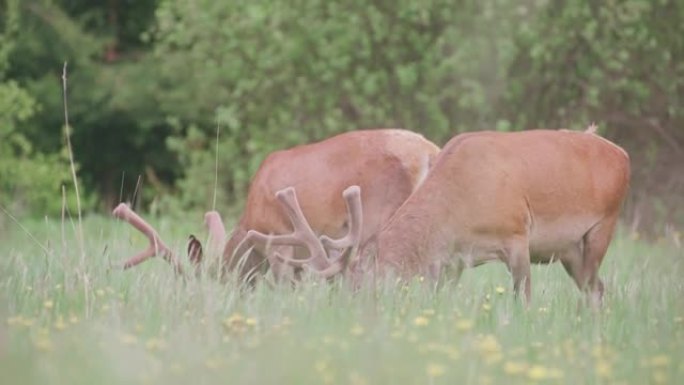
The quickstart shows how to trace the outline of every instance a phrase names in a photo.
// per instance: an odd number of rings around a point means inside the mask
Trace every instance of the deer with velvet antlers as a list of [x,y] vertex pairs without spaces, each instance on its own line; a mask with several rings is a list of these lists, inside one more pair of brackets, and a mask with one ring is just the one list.
[[[465,266],[476,266],[489,261],[499,260],[506,264],[512,276],[516,293],[523,292],[525,301],[529,303],[531,286],[530,263],[547,263],[558,260],[595,307],[600,304],[604,289],[598,270],[608,248],[629,183],[630,171],[628,155],[623,149],[594,133],[595,128],[592,124],[585,132],[534,130],[513,133],[477,132],[457,135],[446,144],[436,159],[425,180],[396,211],[371,242],[367,242],[354,269],[355,274],[369,274],[368,268],[374,255],[375,271],[383,272],[391,270],[403,277],[419,274],[430,275],[432,265],[452,266],[457,278]],[[327,276],[339,270],[333,258],[327,266],[311,266],[322,275]]]
[[[370,239],[426,177],[429,165],[439,152],[438,147],[418,134],[400,129],[355,130],[318,142],[272,153],[262,163],[251,182],[244,211],[227,242],[224,227],[218,212],[206,213],[205,221],[210,233],[207,255],[222,251],[222,267],[226,270],[238,270],[243,277],[247,277],[269,265],[277,276],[291,274],[291,267],[310,266],[328,275],[332,275],[344,269],[349,256]],[[182,264],[177,256],[161,239],[156,231],[123,202],[112,213],[128,222],[148,237],[149,245],[145,250],[127,260],[123,268],[132,267],[156,255],[160,255],[172,264],[177,272],[182,272]],[[197,265],[202,262],[204,254],[200,243],[192,235],[188,250],[191,261]]]

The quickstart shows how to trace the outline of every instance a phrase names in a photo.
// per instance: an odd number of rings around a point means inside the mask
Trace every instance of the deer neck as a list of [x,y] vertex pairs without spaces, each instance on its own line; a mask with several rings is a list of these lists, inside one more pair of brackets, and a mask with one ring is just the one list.
[[397,212],[378,235],[378,242],[377,259],[380,266],[388,266],[394,268],[401,274],[414,274],[421,271],[429,265],[433,257],[435,244],[439,242],[435,237],[435,224],[434,216],[430,207],[421,208],[424,205],[412,205],[405,209]]

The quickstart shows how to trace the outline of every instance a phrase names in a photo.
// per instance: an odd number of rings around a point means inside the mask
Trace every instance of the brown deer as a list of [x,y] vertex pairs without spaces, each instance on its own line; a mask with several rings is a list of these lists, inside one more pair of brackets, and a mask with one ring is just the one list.
[[[279,275],[284,266],[278,262],[285,259],[289,265],[298,264],[292,260],[304,260],[319,268],[332,262],[321,259],[335,253],[340,257],[366,242],[420,184],[426,177],[429,165],[440,150],[437,146],[420,135],[407,130],[395,129],[374,129],[348,132],[314,143],[272,153],[262,163],[251,182],[244,211],[227,243],[223,240],[224,229],[219,215],[214,212],[207,213],[205,220],[210,233],[210,249],[223,249],[223,266],[229,270],[237,269],[245,276],[263,267],[269,260]],[[144,251],[126,261],[124,268],[134,266],[155,255],[161,255],[173,264],[177,271],[181,270],[181,262],[162,241],[156,231],[125,204],[121,204],[113,211],[114,215],[129,222],[150,238],[150,246]],[[189,248],[190,259],[197,264],[202,260],[201,244],[192,236]],[[296,231],[288,237],[281,235],[298,229],[297,218],[304,219],[306,230]],[[326,236],[344,237],[336,241]],[[344,192],[351,185],[359,186]],[[353,223],[360,223],[355,229]],[[268,237],[272,234],[281,236]]]
[[[534,130],[514,133],[478,132],[455,136],[442,149],[424,182],[396,211],[378,233],[374,242],[368,242],[361,254],[360,262],[368,261],[371,254],[375,254],[378,271],[392,270],[404,277],[419,274],[429,275],[433,264],[454,265],[459,276],[464,266],[476,266],[489,261],[500,260],[506,264],[512,276],[516,293],[522,291],[527,304],[530,299],[530,263],[546,263],[559,260],[582,292],[586,292],[592,305],[599,306],[604,289],[598,271],[612,237],[622,202],[628,188],[630,171],[628,154],[619,147],[594,133],[593,125],[585,132]],[[326,266],[316,268],[325,275],[329,275]]]

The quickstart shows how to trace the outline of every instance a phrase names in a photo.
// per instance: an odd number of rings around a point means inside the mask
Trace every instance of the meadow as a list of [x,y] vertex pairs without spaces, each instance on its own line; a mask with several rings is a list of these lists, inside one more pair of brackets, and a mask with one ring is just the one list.
[[[177,279],[169,265],[157,258],[129,271],[121,271],[116,264],[146,246],[146,239],[129,226],[112,218],[93,216],[83,220],[83,242],[78,241],[79,225],[71,220],[49,219],[21,222],[6,221],[0,235],[0,377],[3,384],[325,384],[517,384],[540,383],[597,384],[684,384],[684,250],[675,235],[649,243],[620,232],[612,244],[600,271],[607,288],[603,307],[598,313],[577,305],[581,295],[559,264],[532,268],[533,302],[527,311],[513,296],[511,279],[502,263],[466,270],[458,284],[448,283],[438,288],[419,277],[403,285],[389,278],[352,292],[344,281],[324,282],[308,278],[296,286],[274,285],[265,280],[249,290],[239,286],[234,278],[223,284],[210,277]],[[184,240],[199,220],[152,218],[151,222],[183,257]]]

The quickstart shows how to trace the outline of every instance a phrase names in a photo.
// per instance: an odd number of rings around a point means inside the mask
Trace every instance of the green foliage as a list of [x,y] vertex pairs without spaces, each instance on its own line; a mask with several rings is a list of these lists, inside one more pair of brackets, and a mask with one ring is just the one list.
[[[684,159],[684,24],[684,4],[680,1],[582,1],[554,1],[546,8],[535,22],[521,28],[516,40],[518,46],[516,56],[508,71],[508,93],[502,108],[517,130],[536,126],[581,128],[591,121],[602,123],[604,134],[627,149],[632,159],[634,198],[629,208],[633,216],[652,223],[655,218],[684,226],[684,210],[680,209],[684,183],[684,174],[681,169]],[[658,203],[670,207],[669,213],[660,216],[657,211]]]
[[60,74],[64,61],[69,62],[69,113],[73,132],[72,141],[81,180],[85,185],[85,191],[92,196],[98,193],[101,205],[109,208],[121,199],[130,199],[134,191],[138,194],[138,178],[143,175],[152,182],[143,184],[142,194],[146,200],[153,194],[163,192],[163,183],[174,179],[177,170],[163,139],[168,132],[164,117],[159,113],[143,79],[149,78],[152,71],[144,60],[139,60],[144,44],[141,34],[147,29],[156,5],[156,1],[131,2],[125,1],[110,2],[29,0],[14,3],[15,16],[11,24],[16,32],[11,39],[14,49],[8,57],[7,76],[15,81],[32,97],[37,107],[30,118],[17,123],[20,131],[33,146],[34,151],[49,157],[58,157],[63,147],[63,133],[60,128],[64,123]]
[[16,46],[14,37],[18,29],[18,2],[11,1],[7,3],[7,15],[4,25],[5,29],[0,37],[2,44],[0,51],[0,129],[0,206],[15,213],[24,213],[41,214],[45,213],[58,214],[62,208],[61,187],[70,178],[64,157],[57,154],[45,154],[35,151],[34,145],[20,128],[21,124],[35,115],[38,110],[36,100],[14,80],[6,79],[5,75],[8,65],[8,59]]
[[68,182],[70,177],[66,155],[62,154],[43,154],[34,150],[31,142],[17,128],[17,124],[31,117],[35,113],[36,103],[27,92],[19,87],[15,81],[0,82],[0,120],[4,123],[0,128],[0,205],[14,213],[49,214],[58,214],[62,207],[61,186]]
[[522,127],[537,124],[555,126],[599,116],[610,124],[620,124],[633,119],[635,125],[643,125],[642,121],[655,116],[660,120],[682,119],[684,112],[676,107],[684,89],[684,7],[679,1],[610,1],[598,4],[580,1],[560,1],[546,9],[537,21],[518,35],[518,55],[510,70],[510,89],[509,102],[517,113],[516,123]]
[[[510,55],[512,41],[506,37],[518,16],[507,17],[508,22],[491,24],[515,6],[510,1],[489,2],[414,1],[305,1],[295,6],[281,2],[226,2],[181,0],[162,2],[158,11],[153,54],[160,79],[159,90],[155,93],[165,113],[175,118],[179,128],[195,127],[206,133],[206,138],[198,143],[194,129],[184,146],[174,145],[185,171],[185,180],[179,184],[181,196],[194,195],[194,199],[209,196],[214,185],[205,183],[214,151],[211,141],[217,120],[222,129],[219,164],[222,183],[229,196],[241,196],[247,181],[265,155],[273,150],[324,138],[335,133],[365,127],[397,126],[415,129],[438,141],[444,141],[457,132],[487,127],[494,115],[493,103],[500,90],[504,65]],[[206,151],[206,156],[187,155],[188,151]]]

